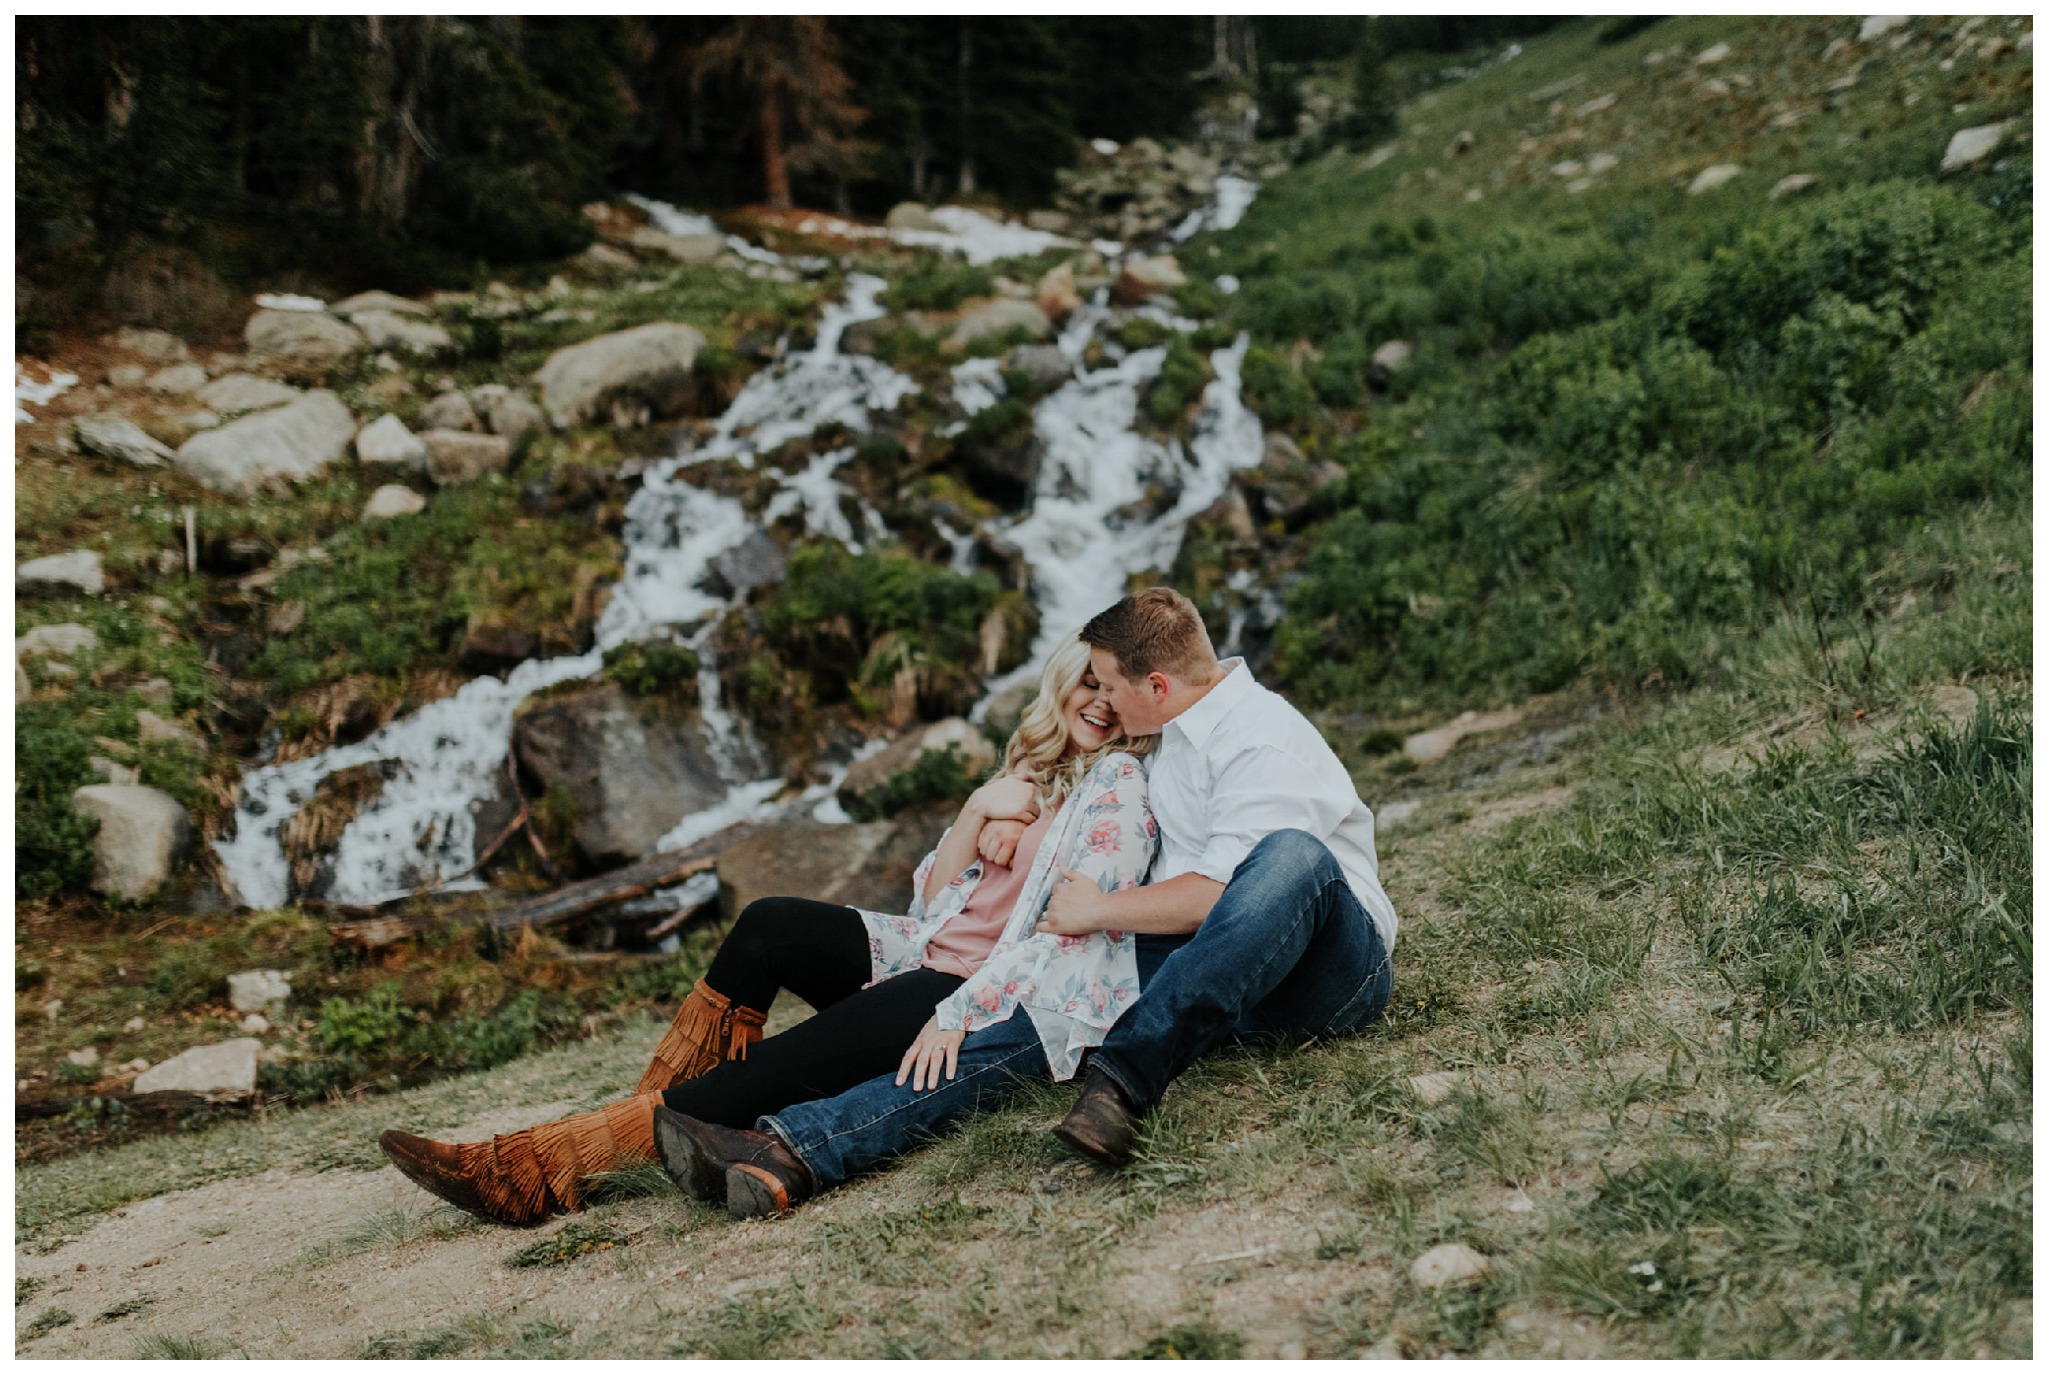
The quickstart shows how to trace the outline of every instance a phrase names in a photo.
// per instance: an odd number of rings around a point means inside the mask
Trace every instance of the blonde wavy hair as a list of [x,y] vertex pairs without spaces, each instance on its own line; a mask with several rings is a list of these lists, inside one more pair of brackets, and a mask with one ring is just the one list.
[[1026,707],[1006,749],[1004,773],[1030,772],[1035,775],[1041,804],[1048,809],[1059,806],[1072,793],[1094,765],[1109,754],[1120,752],[1141,758],[1152,752],[1158,736],[1130,737],[1121,732],[1110,741],[1094,749],[1067,757],[1074,742],[1060,709],[1065,698],[1091,669],[1089,646],[1082,642],[1077,631],[1064,638],[1050,655],[1042,671],[1037,697]]

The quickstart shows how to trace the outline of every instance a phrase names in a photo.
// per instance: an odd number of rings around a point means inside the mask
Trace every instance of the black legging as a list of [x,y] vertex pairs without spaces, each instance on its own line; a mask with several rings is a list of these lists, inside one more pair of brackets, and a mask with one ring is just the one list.
[[904,1053],[939,1003],[965,982],[958,976],[928,969],[913,970],[864,989],[872,973],[866,928],[853,908],[803,899],[776,897],[754,901],[742,913],[713,959],[704,981],[735,1004],[766,1012],[779,989],[788,989],[816,1009],[815,1016],[749,1047],[744,1060],[726,1062],[700,1077],[667,1089],[663,1101],[675,1110],[704,1121],[735,1128],[752,1128],[760,1117],[799,1103],[833,1096],[899,1066]]

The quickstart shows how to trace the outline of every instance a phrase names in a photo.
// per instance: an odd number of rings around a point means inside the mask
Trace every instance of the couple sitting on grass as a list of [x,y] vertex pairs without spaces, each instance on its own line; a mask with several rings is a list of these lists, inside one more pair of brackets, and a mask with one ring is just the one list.
[[[1115,1167],[1132,1158],[1138,1126],[1175,1077],[1211,1048],[1235,1036],[1339,1036],[1376,1018],[1390,998],[1396,915],[1378,880],[1372,817],[1337,757],[1308,721],[1235,660],[1218,662],[1195,607],[1170,589],[1147,589],[1102,612],[1055,651],[1008,747],[1003,773],[978,789],[917,871],[908,915],[888,915],[796,898],[765,898],[746,907],[664,1037],[634,1096],[590,1112],[480,1142],[450,1145],[387,1130],[381,1148],[409,1178],[440,1198],[487,1219],[528,1225],[582,1205],[585,1179],[632,1161],[656,1158],[687,1193],[743,1217],[773,1215],[894,1158],[1035,1078],[1069,1079],[1086,1068],[1081,1094],[1054,1134],[1073,1149]],[[815,1016],[763,1040],[764,1016],[782,988],[818,1009]]]

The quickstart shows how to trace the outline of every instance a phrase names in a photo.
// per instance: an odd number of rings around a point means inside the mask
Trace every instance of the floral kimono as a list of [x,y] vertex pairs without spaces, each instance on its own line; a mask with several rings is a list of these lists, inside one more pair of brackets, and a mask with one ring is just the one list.
[[[1097,762],[1056,814],[1027,874],[1021,894],[986,962],[935,1010],[940,1028],[971,1032],[1003,1022],[1022,1006],[1037,1030],[1055,1080],[1072,1078],[1085,1049],[1100,1044],[1119,1015],[1137,999],[1139,988],[1134,935],[1105,930],[1074,938],[1035,931],[1062,868],[1087,877],[1106,893],[1137,886],[1149,871],[1159,842],[1142,765],[1128,754],[1114,753]],[[910,912],[902,916],[860,911],[869,936],[874,982],[920,967],[926,947],[944,923],[963,908],[983,876],[983,862],[978,858],[927,903],[923,894],[937,848],[917,868]]]

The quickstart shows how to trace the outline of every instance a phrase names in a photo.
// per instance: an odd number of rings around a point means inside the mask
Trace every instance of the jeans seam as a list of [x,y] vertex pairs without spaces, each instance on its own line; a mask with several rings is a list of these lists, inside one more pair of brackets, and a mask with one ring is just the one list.
[[[841,1131],[831,1133],[821,1138],[811,1149],[823,1150],[839,1139],[864,1131],[899,1113],[909,1110],[923,1095],[908,1102],[900,1104]],[[975,1070],[972,1077],[978,1077],[985,1073],[1006,1068],[1016,1057],[1041,1048],[1036,1044],[1020,1046],[1002,1059]],[[791,1149],[810,1166],[811,1162],[803,1149],[792,1139],[774,1117],[767,1119],[774,1130],[789,1144]],[[969,1082],[969,1076],[948,1082],[955,1086]]]
[[1391,954],[1383,949],[1381,959],[1360,984],[1353,995],[1325,1027],[1319,1035],[1330,1035],[1345,1034],[1341,1024],[1345,1018],[1360,1002],[1379,979],[1381,975],[1391,964]]

